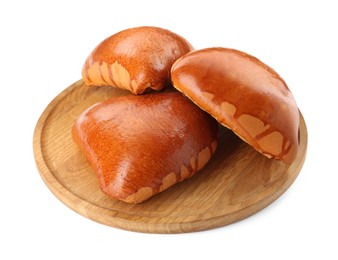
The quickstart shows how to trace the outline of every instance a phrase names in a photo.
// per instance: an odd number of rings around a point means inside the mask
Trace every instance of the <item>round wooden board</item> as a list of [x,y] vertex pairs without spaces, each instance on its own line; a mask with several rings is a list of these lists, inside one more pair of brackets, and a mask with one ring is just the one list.
[[42,178],[54,195],[73,210],[90,219],[111,226],[133,231],[155,233],[175,233],[188,232],[211,229],[229,224],[247,217],[257,212],[270,204],[286,191],[294,181],[301,169],[305,159],[307,146],[307,129],[302,115],[300,121],[300,148],[297,158],[291,165],[275,160],[268,159],[258,153],[248,145],[244,143],[230,131],[220,126],[220,139],[217,151],[205,168],[191,178],[175,185],[169,189],[140,204],[130,204],[110,199],[100,191],[96,178],[81,152],[73,142],[71,135],[71,129],[76,118],[87,108],[93,104],[111,97],[129,94],[128,92],[110,87],[88,87],[80,80],[69,87],[57,96],[48,106],[41,116],[36,126],[34,137],[34,151],[36,163]]

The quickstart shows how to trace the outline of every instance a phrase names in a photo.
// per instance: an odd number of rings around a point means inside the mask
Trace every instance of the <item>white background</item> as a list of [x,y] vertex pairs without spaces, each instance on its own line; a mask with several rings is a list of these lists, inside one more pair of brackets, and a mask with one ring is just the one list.
[[[312,257],[316,259],[337,259],[338,224],[337,203],[338,193],[337,146],[337,113],[338,39],[338,10],[334,1],[183,1],[127,1],[17,1],[13,0],[0,2],[0,135],[1,171],[0,194],[0,259],[93,259],[181,259],[185,256],[189,259],[295,259]],[[275,69],[286,81],[293,93],[306,121],[309,134],[308,155],[301,173],[289,190],[272,205],[250,218],[225,227],[203,232],[177,235],[163,235],[143,234],[120,230],[98,224],[75,213],[55,198],[42,181],[35,165],[32,146],[33,131],[38,118],[51,100],[63,90],[81,77],[81,69],[85,59],[92,49],[106,37],[123,29],[143,25],[152,25],[169,29],[188,39],[196,49],[214,46],[221,46],[235,48],[252,54]]]

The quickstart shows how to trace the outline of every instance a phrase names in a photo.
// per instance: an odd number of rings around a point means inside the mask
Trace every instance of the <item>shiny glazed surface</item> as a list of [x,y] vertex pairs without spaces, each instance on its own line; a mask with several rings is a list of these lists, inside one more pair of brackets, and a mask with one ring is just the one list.
[[129,95],[111,99],[94,105],[83,112],[77,120],[73,128],[73,138],[80,147],[97,176],[99,180],[101,190],[109,196],[128,202],[140,202],[184,179],[190,177],[205,165],[217,148],[217,121],[189,101],[178,92],[164,93],[148,94],[140,96]]
[[141,94],[149,88],[156,90],[164,88],[170,81],[170,69],[175,60],[192,50],[192,46],[182,37],[170,31],[161,28],[144,26],[128,29],[117,33],[107,38],[94,49],[87,59],[83,67],[82,74],[83,79],[87,85],[91,85],[102,86],[102,85],[113,86],[129,90],[135,94]]
[[192,52],[176,61],[171,70],[173,86],[185,94],[200,107],[209,113],[225,126],[229,128],[260,152],[269,157],[274,157],[290,164],[296,157],[298,146],[299,112],[295,101],[284,80],[272,69],[254,57],[234,49],[218,48],[211,48]]

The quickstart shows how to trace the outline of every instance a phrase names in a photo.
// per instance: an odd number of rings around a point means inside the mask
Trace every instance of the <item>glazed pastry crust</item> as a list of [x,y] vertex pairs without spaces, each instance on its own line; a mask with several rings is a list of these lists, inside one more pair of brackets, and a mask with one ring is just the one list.
[[73,138],[80,147],[98,178],[102,191],[111,197],[131,203],[141,202],[158,193],[167,189],[176,183],[192,176],[206,165],[217,148],[217,121],[193,104],[179,92],[171,93],[164,93],[148,94],[140,96],[130,95],[111,99],[94,105],[82,113],[75,123],[73,130]]
[[135,94],[140,94],[144,92],[148,89],[159,90],[170,84],[170,69],[175,60],[192,50],[192,46],[182,37],[168,30],[156,27],[144,27],[131,28],[117,33],[109,37],[102,42],[94,49],[85,62],[82,71],[82,78],[87,85],[104,86],[112,86],[128,90]]
[[253,56],[234,49],[220,48],[209,48],[192,52],[177,60],[171,69],[172,81],[175,88],[182,92],[196,104],[215,118],[223,125],[231,129],[241,138],[267,157],[279,159],[290,164],[297,156],[298,145],[299,112],[294,98],[283,79],[272,69]]

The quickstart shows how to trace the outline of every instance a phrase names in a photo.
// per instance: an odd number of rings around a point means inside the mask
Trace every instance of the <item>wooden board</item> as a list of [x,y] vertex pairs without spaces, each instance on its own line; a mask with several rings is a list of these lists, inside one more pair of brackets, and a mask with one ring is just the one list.
[[73,142],[71,136],[71,127],[80,113],[93,104],[114,96],[124,95],[128,92],[110,87],[88,87],[80,80],[69,87],[57,96],[48,106],[41,116],[37,124],[34,135],[34,152],[37,166],[43,180],[56,197],[76,212],[90,219],[107,225],[132,231],[158,233],[176,233],[197,231],[220,227],[247,217],[259,211],[277,199],[295,180],[304,162],[307,148],[307,129],[302,115],[300,121],[300,148],[298,156],[292,164],[288,165],[276,160],[269,160],[244,143],[231,132],[220,126],[220,144],[214,156],[204,169],[190,179],[184,181],[140,204],[130,204],[110,199],[100,191],[97,180],[81,152]]

